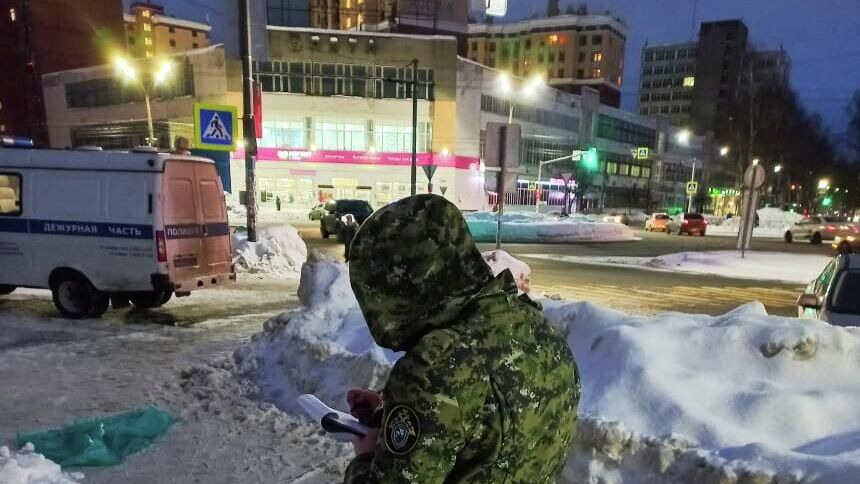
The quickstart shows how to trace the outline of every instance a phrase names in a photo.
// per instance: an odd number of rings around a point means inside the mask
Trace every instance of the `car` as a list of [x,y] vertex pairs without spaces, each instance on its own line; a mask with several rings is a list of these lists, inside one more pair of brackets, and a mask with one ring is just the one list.
[[324,210],[325,204],[323,203],[319,203],[311,209],[308,216],[309,220],[319,220],[323,217],[325,213],[325,208]]
[[342,237],[343,219],[345,215],[352,214],[358,224],[362,224],[373,212],[371,205],[366,200],[346,199],[339,200],[330,200],[324,204],[325,213],[320,220],[320,231],[323,238],[328,238],[333,234],[340,240]]
[[857,226],[852,224],[841,218],[830,216],[810,216],[794,224],[787,229],[784,235],[784,239],[786,243],[790,243],[796,240],[807,240],[814,244],[820,244],[825,240],[832,241],[838,236],[845,237],[852,235],[856,235]]
[[667,231],[667,227],[671,219],[668,214],[664,213],[653,213],[645,223],[645,231],[658,231],[662,232]]
[[838,256],[828,264],[819,276],[811,282],[797,300],[798,310],[798,317],[805,319],[816,319],[840,326],[851,326],[860,325],[860,292],[860,254],[847,254]]
[[611,212],[611,213],[604,215],[602,219],[603,222],[618,223],[627,225],[629,220],[627,214],[623,212]]
[[857,234],[860,230],[857,225],[852,225],[852,235],[837,235],[832,242],[832,247],[838,254],[848,254],[860,250],[860,235]]
[[666,234],[674,233],[681,235],[685,234],[692,235],[697,234],[705,237],[708,223],[701,214],[693,213],[685,213],[671,220],[667,223],[666,230]]

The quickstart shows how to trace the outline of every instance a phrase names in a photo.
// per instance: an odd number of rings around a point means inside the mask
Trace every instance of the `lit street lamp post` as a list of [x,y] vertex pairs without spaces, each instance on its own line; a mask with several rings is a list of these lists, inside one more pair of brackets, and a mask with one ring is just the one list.
[[142,79],[133,65],[126,58],[116,58],[115,65],[118,75],[126,82],[134,82],[138,84],[141,89],[144,96],[147,118],[147,126],[148,130],[147,145],[152,147],[155,140],[154,129],[151,108],[151,94],[155,87],[164,84],[167,80],[172,70],[172,63],[167,60],[163,60],[158,67],[156,71],[152,65],[149,70],[145,71]]
[[532,97],[536,94],[537,89],[543,85],[543,80],[541,76],[537,75],[533,77],[521,86],[519,92],[515,92],[512,83],[511,78],[505,73],[500,73],[497,79],[498,84],[498,88],[503,97],[507,98],[509,105],[509,111],[507,125],[513,124],[514,100],[515,95],[526,100]]

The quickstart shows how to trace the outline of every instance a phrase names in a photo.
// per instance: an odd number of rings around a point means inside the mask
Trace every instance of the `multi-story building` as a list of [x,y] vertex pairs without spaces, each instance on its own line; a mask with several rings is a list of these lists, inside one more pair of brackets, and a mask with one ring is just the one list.
[[156,4],[141,2],[131,4],[131,13],[124,13],[125,36],[128,54],[136,58],[151,58],[204,47],[208,47],[211,28],[208,24],[171,17],[164,14],[164,8]]
[[667,45],[646,45],[643,51],[640,84],[639,115],[661,115],[670,119],[674,125],[685,126],[689,124],[693,94],[695,84],[696,56],[697,43],[682,43]]
[[758,85],[778,85],[787,86],[789,82],[791,63],[787,53],[782,49],[777,50],[761,51],[753,52],[750,59],[753,71],[753,81]]
[[79,0],[72,7],[68,1],[56,0],[27,1],[23,0],[0,0],[0,56],[3,60],[3,73],[0,77],[0,134],[31,137],[38,146],[48,144],[49,122],[57,122],[46,117],[42,94],[42,74],[103,63],[105,50],[124,46],[122,24],[122,4],[117,0]]
[[308,27],[321,29],[348,30],[384,31],[399,33],[451,34],[465,34],[469,7],[469,0],[266,0],[266,16],[268,25],[292,27]]
[[[661,207],[661,203],[675,203],[675,196],[684,189],[666,175],[686,157],[669,157],[665,141],[669,127],[661,128],[657,120],[601,105],[598,91],[586,88],[580,96],[545,86],[533,89],[528,96],[514,97],[500,89],[503,72],[458,56],[456,37],[277,27],[268,28],[269,57],[254,61],[252,74],[262,87],[262,130],[257,159],[258,203],[274,205],[277,196],[286,208],[307,208],[329,198],[363,198],[378,206],[409,194],[412,156],[412,82],[416,82],[418,191],[432,189],[426,173],[434,169],[432,188],[465,210],[488,209],[492,199],[491,170],[483,164],[487,122],[506,122],[509,116],[523,128],[519,168],[511,178],[511,203],[534,206],[536,190],[529,190],[536,180],[539,162],[590,147],[599,150],[600,169],[576,181],[582,194],[581,207],[595,210],[608,206],[638,208]],[[45,97],[50,117],[57,121],[50,134],[57,146],[95,145],[120,149],[142,144],[146,135],[145,111],[138,92],[117,81],[112,66],[108,65],[45,75]],[[238,61],[227,58],[221,45],[173,55],[178,67],[167,88],[156,92],[151,103],[159,147],[168,148],[176,135],[192,138],[194,102],[241,105],[241,69]],[[544,167],[542,199],[558,206],[564,202],[564,184],[552,167]],[[241,191],[245,170],[242,149],[231,154],[226,172],[236,193]],[[639,148],[650,148],[650,157],[632,156]],[[518,88],[529,79],[510,77],[508,81]],[[412,59],[418,59],[417,73],[411,67]]]
[[628,28],[619,20],[607,15],[562,15],[554,17],[503,24],[469,24],[468,37],[468,58],[487,66],[508,71],[517,76],[541,75],[553,88],[572,93],[580,93],[583,87],[590,87],[598,90],[602,104],[619,107],[624,63],[624,50]]

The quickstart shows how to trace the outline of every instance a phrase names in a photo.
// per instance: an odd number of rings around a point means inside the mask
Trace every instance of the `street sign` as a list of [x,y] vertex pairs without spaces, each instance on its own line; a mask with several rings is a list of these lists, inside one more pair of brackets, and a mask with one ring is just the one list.
[[194,103],[194,120],[195,148],[219,151],[234,151],[237,139],[237,109],[233,106]]
[[447,191],[448,187],[449,186],[444,185],[439,187],[442,194],[443,195],[445,195]]
[[647,160],[649,157],[649,148],[647,147],[640,147],[636,149],[636,154],[635,158],[639,160]]
[[507,12],[507,0],[484,0],[485,14],[489,16],[505,16]]
[[698,182],[694,181],[688,181],[686,185],[686,193],[689,195],[695,195],[698,191]]
[[428,181],[432,182],[432,179],[437,167],[434,165],[424,165],[426,166],[422,166],[422,168],[428,180]]
[[[486,167],[499,167],[501,156],[504,157],[506,167],[511,168],[519,166],[520,158],[520,150],[521,128],[519,124],[508,125],[504,123],[487,123],[486,131],[485,152],[484,161]],[[500,141],[502,128],[508,130],[505,137],[506,145],[505,153],[500,153]]]
[[531,191],[536,191],[537,189],[537,182],[528,181],[528,190]]
[[757,189],[761,188],[764,184],[766,176],[764,168],[759,163],[751,166],[745,171],[744,178],[744,183],[748,188]]

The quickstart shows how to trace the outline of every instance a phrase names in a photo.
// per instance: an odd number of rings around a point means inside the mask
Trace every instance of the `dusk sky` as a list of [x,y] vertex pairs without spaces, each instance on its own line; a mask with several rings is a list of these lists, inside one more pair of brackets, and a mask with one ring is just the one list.
[[[742,18],[749,28],[751,40],[757,48],[768,49],[784,47],[792,59],[792,84],[809,110],[821,114],[837,142],[842,142],[840,135],[846,128],[846,106],[853,92],[860,88],[860,0],[698,0],[696,26],[701,21]],[[636,109],[641,49],[645,43],[670,43],[691,40],[695,34],[692,26],[695,0],[591,0],[584,2],[573,0],[570,4],[585,3],[593,14],[610,10],[625,21],[629,28],[623,85],[623,108],[631,110]],[[223,23],[220,17],[220,6],[236,0],[162,0],[168,14],[212,23],[214,40],[222,41]],[[546,12],[546,0],[509,0],[508,21]],[[562,0],[562,10],[568,4]]]

